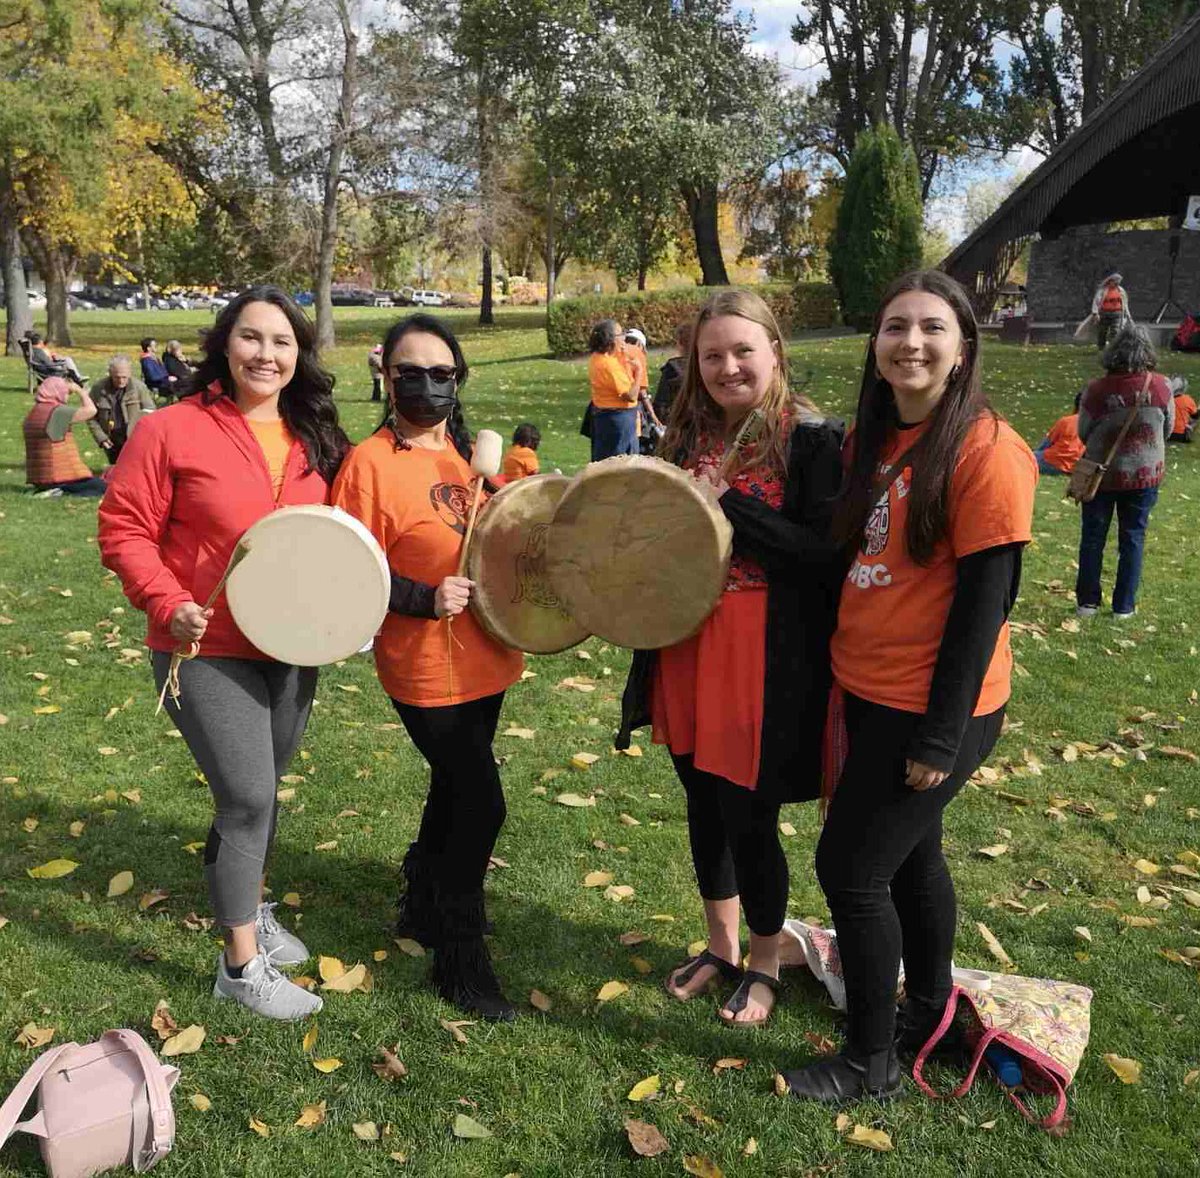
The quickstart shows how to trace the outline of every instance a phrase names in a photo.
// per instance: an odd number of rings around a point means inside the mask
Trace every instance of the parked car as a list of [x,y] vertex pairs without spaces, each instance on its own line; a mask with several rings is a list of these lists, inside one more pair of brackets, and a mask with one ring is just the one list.
[[67,295],[68,308],[73,311],[93,311],[97,309],[97,304],[72,292]]
[[446,304],[446,295],[442,292],[434,290],[413,290],[412,301],[414,305],[430,307],[440,307]]
[[315,299],[314,292],[307,290],[294,293],[293,297],[297,305],[306,307],[314,305]]
[[79,296],[101,308],[124,308],[128,291],[120,292],[110,286],[99,284],[86,284],[79,293]]
[[331,294],[331,301],[334,306],[374,306],[375,292],[352,286],[343,286],[332,289]]
[[414,287],[406,286],[397,290],[391,291],[391,295],[394,305],[399,306],[407,306],[413,304]]

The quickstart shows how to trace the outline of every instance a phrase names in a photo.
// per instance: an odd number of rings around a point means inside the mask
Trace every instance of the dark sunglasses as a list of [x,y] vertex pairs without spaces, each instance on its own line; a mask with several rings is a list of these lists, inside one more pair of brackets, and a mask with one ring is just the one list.
[[437,366],[426,368],[414,365],[398,365],[393,367],[393,376],[395,380],[406,382],[419,380],[427,376],[435,383],[445,383],[456,379],[457,373],[455,367]]

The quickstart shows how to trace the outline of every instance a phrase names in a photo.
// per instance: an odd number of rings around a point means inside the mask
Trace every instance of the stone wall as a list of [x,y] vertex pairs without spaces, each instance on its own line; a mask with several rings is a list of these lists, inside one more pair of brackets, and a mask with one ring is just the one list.
[[[1100,281],[1114,270],[1122,274],[1134,319],[1145,321],[1153,318],[1166,297],[1170,262],[1168,250],[1169,230],[1143,230],[1113,233],[1096,232],[1095,227],[1082,227],[1053,240],[1037,240],[1032,244],[1027,285],[1028,306],[1033,322],[1078,322],[1089,313],[1094,292]],[[1173,300],[1187,311],[1200,311],[1200,231],[1179,231],[1180,249],[1175,272]],[[1163,321],[1178,322],[1179,314],[1169,310]]]

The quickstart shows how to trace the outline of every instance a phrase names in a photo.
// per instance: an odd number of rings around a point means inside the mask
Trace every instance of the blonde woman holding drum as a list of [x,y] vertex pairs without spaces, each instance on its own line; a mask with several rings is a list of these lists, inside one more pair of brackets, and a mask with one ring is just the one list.
[[[789,391],[786,353],[777,323],[765,302],[749,291],[726,291],[711,298],[700,311],[692,335],[684,382],[674,405],[658,454],[712,483],[733,530],[733,556],[724,593],[698,634],[658,652],[636,652],[624,698],[619,748],[627,745],[630,729],[652,722],[655,742],[667,745],[687,796],[691,850],[708,929],[707,948],[671,973],[666,988],[678,1000],[689,1000],[720,978],[735,987],[719,1014],[738,1026],[764,1023],[773,1009],[779,969],[779,941],[788,891],[788,870],[777,832],[780,804],[819,796],[823,725],[830,681],[828,648],[836,611],[841,562],[829,535],[831,504],[840,482],[841,427],[825,422],[807,399]],[[752,412],[761,415],[762,430],[731,467],[727,463],[733,440]],[[744,910],[750,931],[749,969],[741,970],[740,916]]]
[[321,1009],[321,1000],[287,980],[277,967],[307,960],[308,948],[279,925],[262,897],[263,874],[276,828],[276,785],[303,736],[316,685],[316,669],[271,661],[241,633],[222,594],[211,609],[201,607],[221,580],[236,545],[249,526],[281,506],[328,503],[330,484],[349,445],[338,423],[332,397],[333,378],[318,365],[314,327],[282,289],[255,286],[225,307],[208,333],[195,395],[144,418],[117,463],[98,518],[102,563],[117,573],[132,605],[146,612],[156,685],[162,690],[174,650],[194,645],[199,653],[179,666],[180,699],[165,705],[210,785],[216,810],[203,857],[213,912],[226,937],[213,992],[269,1018],[296,1019]]

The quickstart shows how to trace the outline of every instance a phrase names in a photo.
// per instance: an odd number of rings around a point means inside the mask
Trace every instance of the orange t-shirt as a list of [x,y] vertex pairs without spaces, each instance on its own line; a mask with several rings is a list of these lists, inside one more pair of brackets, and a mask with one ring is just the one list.
[[1071,473],[1079,459],[1084,455],[1086,449],[1078,435],[1078,413],[1062,417],[1054,423],[1048,433],[1049,445],[1042,454],[1046,462],[1067,474]]
[[1192,415],[1197,414],[1197,402],[1189,395],[1184,393],[1174,397],[1175,415],[1172,436],[1182,436],[1190,422]]
[[539,464],[536,451],[528,447],[512,445],[504,456],[501,473],[509,481],[533,475],[539,473]]
[[[416,448],[397,452],[391,431],[384,428],[359,444],[345,460],[333,487],[332,502],[364,522],[384,549],[392,572],[433,586],[456,574],[471,501],[472,470],[449,442],[441,452]],[[453,622],[403,615],[389,611],[374,645],[377,673],[384,690],[394,699],[417,706],[441,706],[470,701],[503,691],[519,678],[524,665],[521,653],[500,645],[484,632],[469,609],[454,618]]]
[[618,353],[594,353],[589,356],[588,371],[593,407],[600,409],[632,409],[636,404],[636,389],[631,375]]
[[[956,561],[992,547],[1030,540],[1037,467],[1030,449],[1005,421],[994,426],[989,416],[973,424],[964,441],[950,486],[947,528],[927,567],[914,564],[905,546],[907,501],[912,475],[908,467],[879,500],[868,519],[860,551],[843,584],[837,629],[831,647],[834,676],[843,689],[869,701],[908,712],[924,713],[945,625],[956,586]],[[982,715],[996,711],[1009,697],[1012,659],[1007,622],[1002,627],[973,714]],[[923,426],[895,432],[886,445],[879,466],[879,475],[919,438]]]
[[624,357],[627,368],[634,380],[634,391],[648,389],[648,362],[646,353],[639,345],[627,343],[624,346]]
[[273,496],[278,501],[283,484],[286,464],[291,448],[293,439],[282,419],[261,421],[248,418],[244,419],[258,442],[265,456],[270,474]]

